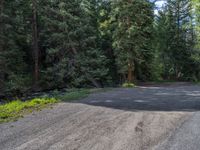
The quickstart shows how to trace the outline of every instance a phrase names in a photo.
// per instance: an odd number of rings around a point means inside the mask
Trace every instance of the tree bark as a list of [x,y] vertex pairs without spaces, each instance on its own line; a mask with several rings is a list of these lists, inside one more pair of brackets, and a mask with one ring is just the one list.
[[34,85],[37,85],[39,78],[39,53],[38,38],[38,34],[37,19],[37,2],[36,0],[32,0],[32,5],[33,17],[32,24],[33,32],[32,30],[33,42],[33,46],[34,62]]
[[[134,72],[133,66],[134,66],[131,59],[129,57],[128,68],[128,79],[127,77],[128,83],[132,83],[133,81],[133,70]],[[127,16],[127,28],[129,29],[131,27],[131,23],[130,16]],[[131,48],[128,50],[131,55]],[[131,3],[131,0],[127,1],[130,3]]]
[[133,81],[133,76],[134,66],[132,62],[130,61],[132,60],[129,60],[128,69],[128,83],[132,83]]

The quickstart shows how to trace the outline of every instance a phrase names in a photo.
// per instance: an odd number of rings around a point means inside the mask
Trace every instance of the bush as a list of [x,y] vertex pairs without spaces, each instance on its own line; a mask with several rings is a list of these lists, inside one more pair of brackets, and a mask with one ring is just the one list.
[[124,88],[131,88],[135,87],[135,84],[131,83],[125,83],[121,86]]

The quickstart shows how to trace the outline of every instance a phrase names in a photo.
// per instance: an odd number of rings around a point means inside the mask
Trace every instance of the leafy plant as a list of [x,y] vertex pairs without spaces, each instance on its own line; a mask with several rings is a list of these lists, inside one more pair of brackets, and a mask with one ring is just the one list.
[[124,88],[134,88],[135,86],[135,84],[131,83],[125,83],[121,86]]
[[24,102],[20,100],[17,100],[0,106],[0,123],[15,120],[20,117],[23,117],[24,114],[32,112],[34,110],[40,110],[40,109],[45,107],[49,104],[52,104],[57,102],[58,101],[54,98],[37,98],[32,100]]

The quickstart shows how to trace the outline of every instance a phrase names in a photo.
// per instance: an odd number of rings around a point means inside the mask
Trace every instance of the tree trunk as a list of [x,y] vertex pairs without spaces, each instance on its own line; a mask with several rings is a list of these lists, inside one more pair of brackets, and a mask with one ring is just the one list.
[[33,46],[34,62],[34,85],[37,85],[39,78],[39,52],[38,39],[38,35],[37,20],[37,4],[36,0],[32,0],[32,4],[33,18],[32,26],[33,30],[32,32],[33,36],[32,34],[33,38]]
[[133,81],[133,76],[134,66],[132,62],[131,61],[130,59],[128,66],[128,83],[132,83]]
[[[128,82],[128,83],[132,83],[133,81],[133,70],[134,72],[133,64],[131,59],[129,59],[128,66],[128,80],[127,78]],[[127,28],[129,29],[131,26],[131,20],[130,16],[127,16]],[[129,49],[129,53],[131,53],[131,49]],[[131,0],[128,0],[129,3],[131,3]]]

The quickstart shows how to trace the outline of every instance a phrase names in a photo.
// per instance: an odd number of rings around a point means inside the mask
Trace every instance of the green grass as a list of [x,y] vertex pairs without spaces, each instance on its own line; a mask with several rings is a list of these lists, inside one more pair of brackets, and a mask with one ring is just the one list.
[[107,91],[109,89],[72,89],[70,90],[64,94],[60,95],[58,91],[54,91],[56,92],[50,97],[46,96],[43,98],[38,98],[31,100],[23,102],[19,100],[13,101],[0,106],[0,123],[12,121],[14,121],[21,117],[34,111],[37,111],[42,109],[45,108],[50,105],[61,101],[65,102],[82,99],[88,97],[88,95],[92,93],[103,92]]
[[89,89],[82,89],[78,90],[76,89],[72,89],[72,90],[63,95],[55,95],[55,98],[61,101],[65,101],[63,102],[67,101],[70,101],[82,99],[86,97],[91,93]]
[[33,112],[35,110],[40,110],[45,107],[49,104],[52,104],[57,102],[58,101],[54,98],[37,98],[39,99],[34,99],[29,101],[23,102],[19,100],[8,103],[0,106],[0,123],[11,121],[14,121],[26,114],[29,113]]
[[[68,101],[79,100],[85,98],[89,96],[89,94],[95,93],[104,92],[111,90],[110,88],[97,88],[93,89],[72,89],[65,94],[63,95],[55,94],[54,97],[59,100],[62,101],[66,102]],[[55,93],[57,93],[56,91]]]

